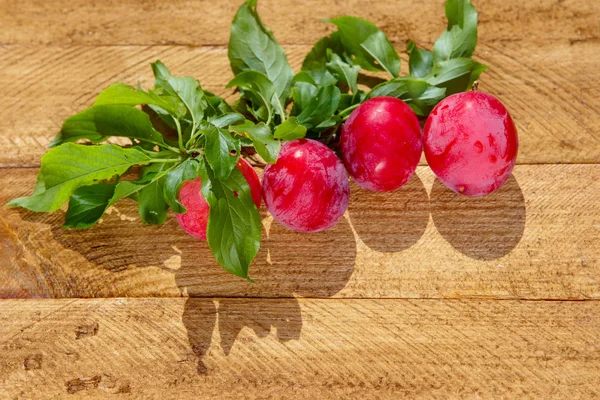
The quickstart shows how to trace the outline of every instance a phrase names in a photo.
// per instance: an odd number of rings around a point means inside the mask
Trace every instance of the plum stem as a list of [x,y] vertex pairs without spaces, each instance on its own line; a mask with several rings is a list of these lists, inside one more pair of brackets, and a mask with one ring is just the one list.
[[[356,104],[355,104],[341,111],[338,115],[341,116],[352,111],[362,104],[360,103]],[[343,118],[344,120],[347,119],[347,116]]]
[[183,138],[181,126],[179,121],[177,118],[173,117],[173,119],[176,125],[177,129],[178,137],[178,141],[179,147],[182,152],[185,152],[185,149],[183,145]]

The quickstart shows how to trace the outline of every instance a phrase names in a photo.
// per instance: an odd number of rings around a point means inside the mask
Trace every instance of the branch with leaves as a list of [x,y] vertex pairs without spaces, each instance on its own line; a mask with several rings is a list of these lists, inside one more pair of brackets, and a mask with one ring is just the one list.
[[[448,95],[469,89],[487,67],[471,59],[477,40],[477,13],[469,0],[448,0],[445,7],[449,27],[436,41],[432,51],[417,48],[413,41],[408,44],[410,75],[400,76],[400,57],[384,33],[372,23],[356,17],[346,16],[329,20],[338,30],[318,41],[306,57],[299,73],[295,74],[281,47],[259,18],[255,0],[248,0],[240,7],[232,23],[228,52],[234,78],[226,87],[238,89],[241,98],[232,106],[222,98],[204,90],[194,77],[173,77],[166,66],[159,61],[152,64],[155,80],[154,88],[146,91],[118,82],[100,93],[92,107],[67,119],[42,160],[34,191],[31,196],[14,199],[8,204],[39,212],[54,212],[68,202],[64,227],[69,228],[91,228],[109,207],[125,197],[137,201],[141,220],[147,224],[163,224],[170,209],[179,214],[187,212],[178,197],[182,183],[201,177],[202,194],[210,207],[207,232],[208,245],[221,267],[234,274],[249,280],[248,269],[260,247],[261,221],[248,184],[236,166],[244,148],[252,147],[266,163],[276,163],[282,142],[307,136],[331,145],[338,129],[353,109],[369,98],[380,96],[390,96],[402,99],[421,117],[426,117],[435,105]],[[361,71],[388,73],[391,78],[367,91],[358,87]],[[111,137],[128,138],[132,144],[123,147],[104,143]],[[136,180],[124,180],[123,175],[133,167],[141,167]]]

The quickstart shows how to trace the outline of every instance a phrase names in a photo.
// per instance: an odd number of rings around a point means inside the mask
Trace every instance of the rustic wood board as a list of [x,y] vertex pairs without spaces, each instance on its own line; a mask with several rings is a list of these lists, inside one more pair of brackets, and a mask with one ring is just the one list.
[[[86,0],[5,0],[0,3],[0,43],[9,44],[19,43],[53,45],[76,44],[106,45],[123,44],[143,44],[223,45],[228,41],[230,24],[240,1],[181,0],[170,2],[159,0],[108,0],[91,2]],[[408,38],[421,42],[432,43],[446,26],[444,15],[444,0],[418,2],[409,0],[363,2],[359,0],[337,1],[306,0],[301,2],[290,0],[260,0],[258,12],[282,44],[311,44],[332,31],[332,27],[319,21],[323,18],[331,18],[342,15],[356,15],[374,22],[385,31],[393,42],[405,42]],[[480,41],[486,43],[497,41],[507,42],[516,41],[547,42],[557,40],[582,41],[598,39],[600,32],[598,21],[600,2],[585,0],[539,0],[531,3],[518,0],[477,0],[476,4],[480,17]]]
[[[4,207],[10,198],[31,193],[41,155],[65,118],[89,106],[98,92],[114,81],[152,85],[149,63],[160,58],[177,74],[196,76],[206,88],[232,100],[236,96],[224,87],[231,77],[226,50],[230,22],[240,1],[82,0],[5,0],[0,3],[0,106],[0,299],[0,348],[0,399],[44,398],[193,398],[306,399],[491,398],[600,398],[600,111],[600,2],[584,0],[475,0],[480,15],[479,44],[474,57],[490,66],[479,87],[497,96],[508,106],[519,128],[520,151],[514,175],[502,190],[486,199],[470,200],[451,194],[424,165],[410,183],[397,192],[378,195],[352,188],[352,204],[338,227],[324,234],[303,235],[284,230],[262,210],[265,242],[251,270],[256,286],[224,273],[215,263],[205,245],[183,234],[171,217],[164,227],[142,227],[133,202],[118,203],[96,228],[80,232],[61,229],[62,211],[48,216]],[[400,52],[409,38],[428,48],[445,26],[442,1],[319,1],[259,0],[259,12],[283,46],[295,71],[313,42],[333,30],[318,19],[350,14],[368,18],[384,30]]]
[[[232,77],[225,47],[141,46],[79,46],[57,47],[7,46],[0,51],[0,86],[4,88],[3,100],[6,104],[0,124],[0,166],[37,166],[51,139],[57,134],[64,119],[90,106],[99,92],[118,80],[137,86],[137,81],[147,88],[153,84],[150,62],[160,59],[172,68],[174,74],[198,76],[205,88],[229,99],[233,99],[233,91],[224,88]],[[600,84],[598,74],[589,73],[600,65],[600,46],[596,43],[547,43],[541,47],[537,44],[511,42],[507,43],[482,43],[477,49],[477,58],[492,67],[482,76],[480,88],[497,96],[506,104],[517,124],[520,143],[517,163],[590,163],[600,159]],[[304,56],[309,52],[310,46],[286,46],[289,59],[295,70],[299,70]],[[407,64],[406,59],[402,66],[406,72]],[[35,118],[23,118],[33,114]]]
[[77,397],[104,398],[120,393],[124,398],[241,398],[253,399],[308,398],[396,399],[400,398],[597,398],[600,394],[600,319],[591,317],[600,314],[600,302],[400,300],[212,299],[99,299],[95,300],[0,300],[0,397],[4,399],[29,398],[64,398],[70,393]]
[[[265,228],[263,246],[251,268],[251,276],[259,283],[252,285],[223,271],[212,258],[206,244],[183,234],[173,217],[162,227],[142,226],[133,201],[119,202],[99,225],[88,230],[65,230],[60,227],[64,217],[62,211],[49,215],[4,208],[0,210],[0,237],[5,249],[0,257],[0,297],[56,297],[169,296],[247,296],[360,297],[442,298],[475,297],[547,299],[579,299],[600,298],[600,202],[596,200],[600,189],[600,165],[523,165],[516,168],[513,178],[497,193],[480,199],[468,199],[454,194],[435,179],[429,168],[419,167],[417,176],[399,191],[377,195],[352,186],[351,206],[347,215],[334,230],[318,234],[298,234],[283,228],[264,213]],[[1,202],[30,191],[35,181],[36,169],[14,169],[0,178]]]

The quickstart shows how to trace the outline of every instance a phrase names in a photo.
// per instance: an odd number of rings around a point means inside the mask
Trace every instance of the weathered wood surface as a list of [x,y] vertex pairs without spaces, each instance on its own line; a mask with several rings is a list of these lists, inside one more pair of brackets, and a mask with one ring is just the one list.
[[[60,227],[65,214],[37,214],[3,207],[0,212],[0,240],[5,248],[0,256],[0,296],[11,297],[209,296],[312,297],[390,298],[441,298],[474,297],[548,299],[600,299],[600,165],[521,165],[515,169],[514,177],[497,193],[480,199],[469,199],[455,195],[434,178],[429,168],[420,166],[414,180],[398,191],[386,194],[373,194],[352,186],[351,204],[347,216],[332,231],[316,234],[298,234],[283,228],[264,213],[265,230],[262,248],[251,268],[251,275],[259,283],[252,285],[223,271],[212,258],[206,244],[186,235],[172,218],[162,227],[142,226],[133,202],[126,200],[117,204],[99,225],[88,230],[65,230]],[[29,193],[35,182],[36,169],[14,169],[0,177],[2,204],[12,197]]]
[[600,393],[600,328],[600,302],[384,300],[228,299],[82,299],[76,300],[0,300],[0,397],[4,399],[39,398],[81,398],[229,398],[266,399],[295,398],[303,399],[494,398],[598,398]]
[[[111,84],[120,81],[135,85],[139,82],[146,87],[152,87],[152,75],[149,63],[160,59],[172,68],[174,74],[195,76],[201,80],[205,88],[232,100],[234,92],[224,88],[232,77],[225,47],[137,46],[106,46],[100,47],[80,46],[58,47],[6,46],[0,49],[0,85],[3,89],[3,116],[0,120],[0,166],[37,166],[51,139],[57,134],[64,119],[90,106],[97,94]],[[480,88],[499,97],[511,112],[518,128],[520,143],[518,163],[589,163],[600,160],[600,83],[595,72],[600,62],[600,45],[595,42],[573,43],[547,43],[543,45],[517,42],[501,43],[480,43],[476,57],[491,67],[482,77]],[[286,46],[291,64],[297,71],[310,46]],[[402,65],[406,72],[407,63]]]
[[[80,44],[103,45],[126,44],[144,44],[222,45],[227,43],[230,23],[241,1],[184,0],[169,2],[158,0],[133,0],[129,1],[109,0],[91,2],[86,0],[5,0],[0,3],[0,44],[18,43],[51,45]],[[416,1],[409,0],[364,2],[359,0],[339,1],[325,1],[261,0],[258,7],[265,24],[272,29],[280,42],[286,44],[312,44],[332,30],[330,26],[319,21],[324,18],[331,18],[342,15],[356,15],[377,23],[389,36],[392,41],[404,43],[408,38],[431,44],[445,27],[444,0]],[[481,42],[502,41],[542,41],[565,40],[576,41],[597,40],[600,35],[598,20],[600,13],[600,2],[585,0],[539,0],[531,3],[518,0],[477,0],[476,4],[480,17],[480,38]]]
[[[406,398],[600,398],[600,127],[600,2],[584,0],[476,0],[481,22],[476,58],[491,67],[482,77],[480,88],[499,97],[512,112],[520,133],[519,165],[507,185],[496,194],[476,201],[455,196],[440,184],[427,167],[420,167],[415,178],[401,190],[386,194],[365,193],[353,185],[351,207],[339,226],[327,233],[304,235],[285,230],[263,212],[264,244],[251,271],[258,283],[253,286],[220,270],[205,245],[183,234],[172,217],[164,227],[142,227],[133,202],[118,203],[96,228],[80,232],[60,229],[63,213],[44,215],[6,208],[3,203],[32,190],[39,159],[65,118],[89,106],[98,92],[115,81],[151,86],[150,62],[160,58],[177,74],[199,77],[204,87],[233,100],[233,93],[223,88],[231,77],[226,51],[230,22],[240,2],[117,0],[0,0],[0,205],[0,298],[30,298],[0,300],[0,399],[55,398],[215,398],[230,399],[329,398],[391,399]],[[319,1],[259,0],[259,13],[283,45],[296,71],[312,43],[333,29],[320,18],[351,14],[370,19],[383,29],[401,52],[409,38],[429,47],[444,28],[443,1]]]

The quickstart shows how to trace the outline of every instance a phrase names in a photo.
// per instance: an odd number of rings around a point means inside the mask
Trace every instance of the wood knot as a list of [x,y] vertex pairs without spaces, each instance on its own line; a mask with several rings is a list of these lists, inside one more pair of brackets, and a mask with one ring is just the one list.
[[81,325],[75,328],[75,339],[78,340],[82,338],[90,337],[95,336],[98,332],[99,328],[99,324],[96,322],[92,322],[94,323]]

